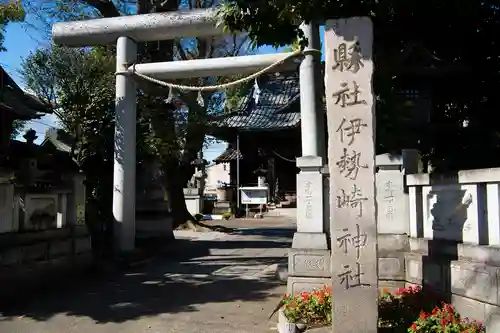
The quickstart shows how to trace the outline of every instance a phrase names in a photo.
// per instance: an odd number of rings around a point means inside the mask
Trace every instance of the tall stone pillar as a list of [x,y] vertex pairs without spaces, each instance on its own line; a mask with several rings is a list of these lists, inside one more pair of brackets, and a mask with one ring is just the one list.
[[305,290],[322,287],[331,283],[330,256],[329,243],[324,224],[324,176],[321,170],[323,166],[323,158],[316,156],[304,156],[297,159],[297,165],[301,170],[297,177],[297,231],[294,235],[292,246],[289,252],[288,294],[295,294]]
[[325,31],[327,120],[328,126],[328,153],[330,176],[330,204],[332,252],[332,283],[333,331],[345,333],[377,333],[378,322],[377,211],[375,197],[375,102],[372,83],[373,67],[373,28],[371,20],[365,16],[346,19],[330,20],[326,22]]
[[[301,64],[300,69],[301,128],[302,150],[302,157],[297,158],[297,167],[301,169],[297,177],[297,228],[289,254],[288,277],[288,294],[295,294],[301,291],[323,286],[331,282],[329,241],[325,229],[324,201],[325,195],[324,176],[322,172],[325,163],[324,156],[324,108],[320,99],[322,95],[321,73],[319,69],[320,58],[318,54],[307,54]],[[306,49],[320,49],[319,25],[312,23],[301,27],[310,44]]]

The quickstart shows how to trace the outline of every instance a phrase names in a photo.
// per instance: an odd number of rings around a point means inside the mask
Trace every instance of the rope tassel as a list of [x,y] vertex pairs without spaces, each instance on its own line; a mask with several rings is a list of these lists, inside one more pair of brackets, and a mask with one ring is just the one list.
[[259,87],[257,78],[255,78],[254,87],[253,95],[252,97],[254,98],[255,104],[258,104],[261,91],[260,87]]
[[169,87],[169,93],[167,99],[164,101],[167,103],[172,103],[174,99],[173,87]]
[[204,107],[204,100],[201,89],[198,93],[197,102],[198,103],[200,107]]

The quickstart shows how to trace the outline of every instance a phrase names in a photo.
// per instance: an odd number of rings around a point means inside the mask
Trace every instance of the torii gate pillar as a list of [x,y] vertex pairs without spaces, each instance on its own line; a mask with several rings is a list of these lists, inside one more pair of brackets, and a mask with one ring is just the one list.
[[[331,284],[330,257],[329,243],[327,233],[329,222],[325,209],[328,211],[328,190],[323,173],[326,153],[324,115],[324,108],[321,99],[323,95],[323,88],[320,64],[320,55],[307,53],[300,66],[300,96],[302,157],[297,158],[297,167],[301,169],[297,177],[297,228],[289,254],[288,294],[296,294],[302,291],[321,287]],[[321,49],[318,24],[312,23],[307,25],[303,24],[301,28],[309,43],[306,49]]]
[[135,228],[136,170],[136,117],[137,87],[131,75],[127,74],[128,67],[135,63],[137,56],[137,46],[134,40],[128,37],[119,37],[116,46],[116,92],[115,107],[116,115],[114,145],[113,203],[113,207],[115,247],[120,252],[129,252],[135,250]]

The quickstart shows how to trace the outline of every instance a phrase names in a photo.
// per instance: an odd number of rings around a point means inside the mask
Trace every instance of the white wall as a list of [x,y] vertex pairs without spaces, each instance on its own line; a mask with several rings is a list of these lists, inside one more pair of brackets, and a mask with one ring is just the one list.
[[207,176],[205,184],[205,192],[211,192],[215,191],[219,182],[230,183],[230,163],[221,163],[206,167]]

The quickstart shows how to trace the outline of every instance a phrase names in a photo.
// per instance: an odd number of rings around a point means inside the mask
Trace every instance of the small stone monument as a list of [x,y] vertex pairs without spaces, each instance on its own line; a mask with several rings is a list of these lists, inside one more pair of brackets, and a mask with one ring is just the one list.
[[333,303],[333,331],[345,333],[377,333],[378,312],[377,229],[375,191],[375,111],[375,106],[372,88],[373,61],[372,56],[373,29],[371,19],[363,17],[327,21],[325,26],[326,88],[329,147],[328,152],[330,179],[330,203],[332,255]]

